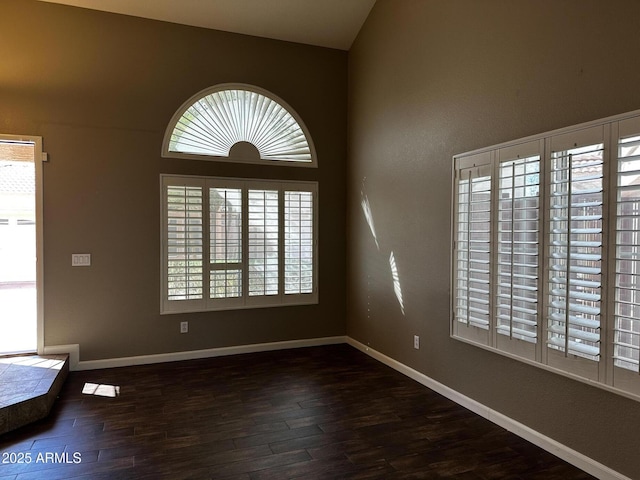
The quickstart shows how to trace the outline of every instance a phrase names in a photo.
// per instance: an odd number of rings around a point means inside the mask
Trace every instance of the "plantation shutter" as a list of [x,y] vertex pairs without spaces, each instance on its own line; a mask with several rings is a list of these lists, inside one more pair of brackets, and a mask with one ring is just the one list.
[[453,156],[452,203],[452,236],[450,324],[452,337],[614,391],[640,399],[640,110]]
[[461,161],[457,172],[456,181],[455,201],[457,214],[455,228],[455,269],[454,327],[458,335],[467,336],[488,343],[488,332],[490,325],[491,257],[490,243],[491,239],[491,178],[490,155],[484,155],[478,158],[469,158]]
[[169,124],[164,138],[162,152],[165,157],[212,159],[223,161],[258,163],[278,163],[296,166],[316,166],[315,149],[305,126],[294,110],[281,99],[266,91],[250,85],[234,84],[222,84],[204,90],[190,98],[174,115]]
[[163,185],[165,208],[164,222],[165,228],[164,254],[165,258],[165,295],[163,299],[164,309],[168,311],[184,309],[188,309],[202,304],[204,288],[203,275],[203,219],[203,187],[202,182],[185,181],[181,183],[170,183]]
[[249,283],[248,292],[249,296],[278,295],[279,291],[279,193],[277,189],[266,190],[249,189],[248,194],[248,241]]
[[601,310],[604,196],[603,191],[603,157],[602,128],[596,127],[579,135],[552,139],[549,203],[549,257],[547,336],[547,345],[550,350],[562,353],[564,357],[573,356],[596,362],[600,360],[600,333]]
[[640,120],[636,118],[620,123],[620,132],[618,143],[616,182],[615,284],[614,301],[614,365],[616,369],[614,376],[614,384],[640,393],[638,382],[640,351]]
[[291,191],[285,190],[284,195],[284,257],[285,262],[284,271],[284,291],[285,295],[313,293],[313,274],[314,242],[313,225],[314,221],[313,214],[313,191]]
[[[511,340],[519,340],[533,344],[537,343],[538,331],[538,298],[540,234],[540,163],[541,141],[499,150],[497,218],[496,325],[496,333]],[[535,357],[535,350],[521,345],[517,347],[506,345],[502,337],[497,337],[498,348],[511,351],[515,348],[528,348],[528,351],[518,351],[519,354]]]
[[316,242],[317,228],[317,184],[313,182],[268,182],[257,180],[208,177],[179,177],[162,176],[162,252],[161,313],[190,312],[281,305],[317,303],[318,291],[316,284],[317,268]]
[[237,298],[242,296],[243,269],[242,240],[242,192],[241,188],[210,187],[209,192],[209,218],[210,292],[210,299]]

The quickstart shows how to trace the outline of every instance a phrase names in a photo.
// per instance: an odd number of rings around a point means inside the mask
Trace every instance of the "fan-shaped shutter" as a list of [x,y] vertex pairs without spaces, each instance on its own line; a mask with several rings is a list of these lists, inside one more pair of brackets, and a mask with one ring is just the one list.
[[229,160],[254,163],[279,163],[283,162],[306,166],[315,166],[315,151],[305,127],[295,112],[281,100],[260,89],[245,85],[223,85],[202,91],[190,99],[176,112],[167,130],[163,147],[163,157],[174,157],[214,158],[218,160]]

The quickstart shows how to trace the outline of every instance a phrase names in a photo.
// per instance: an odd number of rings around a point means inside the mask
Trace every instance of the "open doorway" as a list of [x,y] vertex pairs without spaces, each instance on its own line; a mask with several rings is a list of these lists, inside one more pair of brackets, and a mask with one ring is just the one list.
[[39,252],[41,250],[40,183],[41,142],[39,137],[28,138],[0,135],[0,355],[20,353],[34,353],[38,351],[41,326],[41,266],[38,262]]

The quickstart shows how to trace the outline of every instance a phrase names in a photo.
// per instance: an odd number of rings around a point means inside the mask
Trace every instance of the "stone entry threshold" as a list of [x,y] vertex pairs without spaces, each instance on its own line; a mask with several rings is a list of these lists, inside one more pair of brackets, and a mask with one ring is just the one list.
[[69,368],[68,355],[27,355],[29,356],[0,357],[0,435],[46,417],[49,413],[68,374]]

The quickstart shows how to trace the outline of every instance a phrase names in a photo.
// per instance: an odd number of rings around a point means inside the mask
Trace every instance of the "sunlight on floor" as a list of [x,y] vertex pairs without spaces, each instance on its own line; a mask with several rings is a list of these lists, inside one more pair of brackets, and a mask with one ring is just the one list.
[[89,383],[85,383],[82,392],[84,394],[98,396],[109,397],[114,398],[120,395],[120,387],[111,385]]
[[10,356],[6,357],[0,357],[0,364],[8,364],[23,367],[31,367],[55,370],[60,370],[63,368],[65,361],[41,357],[42,356]]

